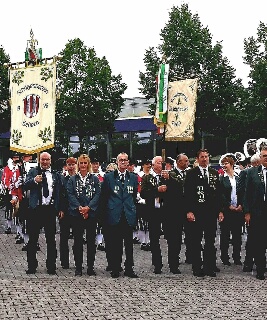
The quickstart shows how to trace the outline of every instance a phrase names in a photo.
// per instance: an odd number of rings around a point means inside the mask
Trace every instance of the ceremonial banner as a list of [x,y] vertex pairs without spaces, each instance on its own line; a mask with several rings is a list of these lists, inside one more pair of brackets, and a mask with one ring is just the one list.
[[56,64],[54,60],[53,62],[49,64],[10,69],[10,87],[11,109],[11,126],[10,149],[18,152],[31,154],[36,153],[54,146],[55,124],[56,85]]
[[167,122],[165,130],[165,141],[194,141],[194,127],[196,106],[197,90],[197,79],[187,79],[179,81],[169,82],[168,93],[168,113]]
[[170,64],[161,64],[159,70],[157,80],[157,102],[155,118],[155,124],[159,123],[159,126],[162,122],[164,125],[167,121],[167,105],[168,85],[169,65]]

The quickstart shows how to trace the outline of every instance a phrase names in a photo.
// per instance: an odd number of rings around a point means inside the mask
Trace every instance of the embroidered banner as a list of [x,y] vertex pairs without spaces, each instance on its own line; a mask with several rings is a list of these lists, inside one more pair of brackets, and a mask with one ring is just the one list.
[[197,79],[187,79],[179,81],[169,82],[168,93],[168,114],[166,127],[165,132],[165,141],[194,141],[194,127],[196,106],[197,90]]
[[10,149],[19,152],[32,154],[54,147],[55,123],[56,86],[56,64],[54,60],[52,63],[22,68],[10,68],[10,88],[11,110],[11,126]]

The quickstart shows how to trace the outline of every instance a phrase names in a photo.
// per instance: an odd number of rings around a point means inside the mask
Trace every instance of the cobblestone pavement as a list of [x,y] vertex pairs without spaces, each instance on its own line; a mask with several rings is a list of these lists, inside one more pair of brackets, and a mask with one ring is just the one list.
[[[123,319],[232,319],[240,320],[247,319],[263,320],[267,318],[267,280],[261,282],[255,278],[255,274],[243,273],[241,266],[224,267],[218,259],[218,265],[221,269],[216,278],[196,278],[192,275],[191,266],[184,263],[184,245],[182,251],[181,275],[174,275],[170,273],[167,264],[167,254],[166,241],[162,237],[161,242],[164,259],[164,266],[162,275],[154,275],[151,263],[151,252],[141,251],[139,245],[134,245],[135,269],[140,278],[136,279],[130,279],[123,276],[117,279],[112,279],[109,273],[105,271],[106,263],[105,252],[97,251],[95,267],[97,275],[89,277],[85,274],[81,277],[74,277],[73,259],[69,270],[63,270],[58,260],[57,265],[57,275],[46,275],[45,260],[45,242],[44,235],[40,234],[40,242],[41,250],[38,254],[39,266],[35,275],[26,275],[26,253],[21,250],[22,245],[15,244],[15,234],[4,234],[4,226],[0,224],[0,319],[92,319],[96,320]],[[0,210],[0,222],[3,222],[3,212]],[[59,234],[57,234],[57,245],[59,238]],[[73,240],[69,240],[71,246]]]

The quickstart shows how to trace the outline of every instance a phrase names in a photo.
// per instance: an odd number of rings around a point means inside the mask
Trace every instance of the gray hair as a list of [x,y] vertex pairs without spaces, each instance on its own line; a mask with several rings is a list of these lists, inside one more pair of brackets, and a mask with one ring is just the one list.
[[162,161],[162,156],[155,156],[152,160],[152,165],[154,165],[157,159],[160,158],[161,158]]
[[251,163],[260,161],[260,155],[256,153],[257,154],[252,155],[250,159],[250,161]]

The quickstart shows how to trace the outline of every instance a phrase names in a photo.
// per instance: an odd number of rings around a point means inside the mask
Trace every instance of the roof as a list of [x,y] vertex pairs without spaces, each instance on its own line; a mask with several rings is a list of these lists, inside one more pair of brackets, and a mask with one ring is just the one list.
[[[144,117],[140,117],[124,118],[120,118],[116,119],[114,123],[115,131],[116,133],[123,132],[130,132],[151,131],[156,131],[157,129],[152,116],[148,116]],[[6,132],[4,133],[0,133],[0,139],[10,139],[10,132]]]
[[10,132],[8,131],[9,132],[1,133],[0,134],[0,139],[10,139]]
[[123,118],[116,119],[114,124],[115,128],[115,132],[130,132],[149,131],[156,131],[157,129],[156,125],[154,124],[153,117],[134,117],[132,118]]

